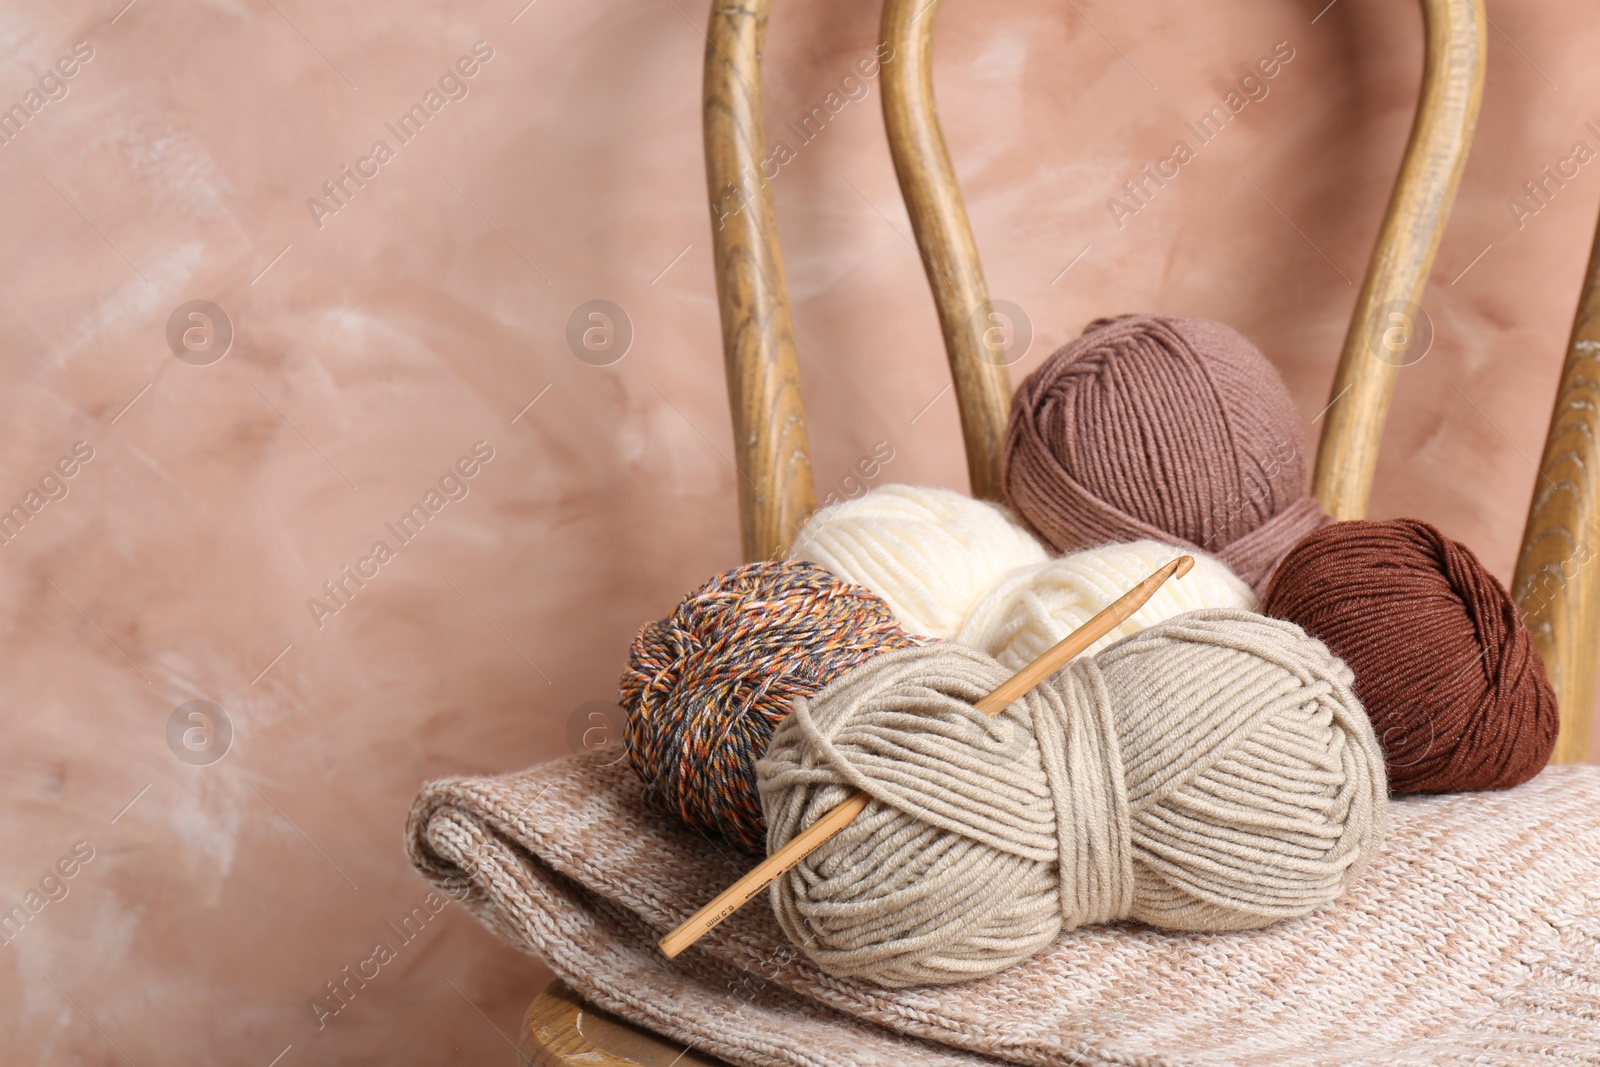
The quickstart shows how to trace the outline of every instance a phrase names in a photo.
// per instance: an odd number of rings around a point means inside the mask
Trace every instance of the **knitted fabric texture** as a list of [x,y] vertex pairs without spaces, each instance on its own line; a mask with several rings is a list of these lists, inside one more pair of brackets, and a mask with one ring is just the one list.
[[1423,521],[1401,520],[1340,522],[1311,534],[1286,557],[1265,599],[1264,612],[1295,622],[1327,643],[1355,672],[1355,689],[1366,707],[1387,758],[1391,788],[1400,793],[1462,791],[1507,788],[1527,781],[1543,768],[1553,752],[1559,724],[1557,700],[1515,602],[1470,550]]
[[785,939],[770,908],[752,901],[676,960],[663,957],[654,941],[746,871],[750,858],[642,808],[640,784],[615,752],[599,751],[503,776],[446,779],[426,785],[414,803],[406,835],[411,860],[434,886],[455,896],[503,941],[537,955],[593,1006],[743,1067],[981,1067],[1007,1061],[1032,1067],[1357,1067],[1560,1067],[1600,1058],[1600,767],[1554,767],[1508,792],[1403,798],[1391,803],[1390,828],[1378,857],[1341,899],[1304,917],[1250,932],[1178,934],[1127,924],[1092,926],[1061,935],[1039,954],[1011,969],[968,983],[893,991],[863,980],[830,978]]
[[[970,610],[955,640],[986,652],[1014,671],[1026,666],[1150,574],[1187,550],[1147,539],[1127,544],[1105,545],[1011,572]],[[1141,609],[1084,652],[1091,655],[1130,635],[1173,616],[1206,608],[1255,609],[1257,600],[1249,586],[1217,559],[1199,553],[1191,570],[1182,579],[1165,582]]]
[[1247,930],[1303,914],[1336,898],[1373,856],[1382,839],[1386,796],[1382,757],[1342,664],[1296,626],[1235,609],[1185,614],[1127,639],[1094,658],[1079,658],[992,719],[972,706],[1012,674],[989,656],[953,643],[886,654],[795,705],[756,768],[772,853],[857,787],[874,801],[853,822],[772,884],[772,903],[785,934],[828,974],[898,987],[965,981],[1012,966],[1044,948],[1064,929],[1128,918],[1173,930]]
[[1279,559],[1304,535],[1328,520],[1307,493],[1306,450],[1298,414],[1279,376],[1257,347],[1230,328],[1206,319],[1157,316],[1125,316],[1095,322],[1026,378],[1013,399],[1006,444],[1004,493],[1022,521],[1058,554],[1104,543],[1155,539],[1216,554],[1260,593]]
[[635,638],[619,685],[628,761],[644,783],[644,802],[653,810],[722,834],[748,851],[761,852],[766,835],[752,767],[794,698],[813,694],[838,675],[880,653],[918,643],[899,627],[885,602],[863,587],[842,582],[814,563],[769,561],[745,565],[713,578],[686,597],[668,617],[645,625]]
[[1005,509],[949,490],[892,484],[821,510],[798,533],[790,557],[817,562],[842,579],[868,587],[886,600],[903,626],[914,633],[944,639],[954,636],[968,610],[1000,577],[1015,568],[1044,561],[1048,553]]

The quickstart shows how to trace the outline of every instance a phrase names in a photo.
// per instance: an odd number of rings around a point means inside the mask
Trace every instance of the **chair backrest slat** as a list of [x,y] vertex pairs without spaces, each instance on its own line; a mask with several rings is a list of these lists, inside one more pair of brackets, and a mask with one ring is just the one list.
[[766,141],[761,112],[760,61],[771,0],[714,1],[708,29],[703,82],[703,132],[727,383],[734,430],[733,464],[737,467],[742,551],[747,562],[781,555],[816,505],[788,294],[770,185],[761,177]]
[[1374,476],[1382,433],[1409,338],[1414,335],[1418,310],[1466,162],[1481,102],[1485,63],[1485,17],[1480,0],[1422,0],[1426,35],[1423,82],[1409,141],[1347,333],[1330,396],[1313,475],[1313,493],[1326,511],[1338,520],[1364,517]]
[[1600,260],[1600,232],[1598,228],[1578,306],[1534,487],[1512,591],[1558,696],[1561,723],[1555,756],[1556,762],[1581,762],[1586,758],[1590,737],[1597,657],[1600,652]]
[[997,349],[987,338],[992,325],[984,276],[938,118],[933,93],[931,50],[933,30],[940,0],[884,0],[879,37],[893,52],[883,52],[882,100],[889,145],[902,192],[937,309],[955,389],[973,496],[997,501],[1002,499],[1001,469],[1011,390],[1003,349]]

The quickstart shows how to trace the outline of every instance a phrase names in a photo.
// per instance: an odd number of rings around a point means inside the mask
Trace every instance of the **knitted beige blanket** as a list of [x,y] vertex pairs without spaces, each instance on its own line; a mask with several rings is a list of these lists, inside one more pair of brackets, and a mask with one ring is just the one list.
[[742,873],[752,861],[723,843],[645,813],[626,763],[615,750],[569,758],[504,777],[446,779],[425,786],[410,813],[407,847],[416,866],[436,885],[460,898],[500,937],[545,959],[556,973],[597,1006],[735,1063],[755,1065],[932,1065],[1205,1064],[1600,1064],[1600,768],[1557,767],[1509,793],[1399,799],[1393,803],[1388,841],[1380,856],[1340,901],[1304,918],[1241,934],[1178,934],[1126,924],[1067,932],[1031,960],[994,976],[964,985],[888,990],[824,975],[784,941],[767,900],[754,901],[674,962],[659,955],[654,940]]

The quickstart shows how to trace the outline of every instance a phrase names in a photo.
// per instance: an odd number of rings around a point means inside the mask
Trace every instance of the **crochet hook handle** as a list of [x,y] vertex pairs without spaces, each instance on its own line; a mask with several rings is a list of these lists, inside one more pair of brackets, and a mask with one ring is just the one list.
[[[660,940],[659,945],[666,957],[675,957],[849,824],[870,803],[867,794],[857,791],[784,845]],[[1142,608],[1168,578],[1185,575],[1195,562],[1192,556],[1183,555],[1166,564],[999,686],[975,705],[977,709],[990,717],[999,713]]]

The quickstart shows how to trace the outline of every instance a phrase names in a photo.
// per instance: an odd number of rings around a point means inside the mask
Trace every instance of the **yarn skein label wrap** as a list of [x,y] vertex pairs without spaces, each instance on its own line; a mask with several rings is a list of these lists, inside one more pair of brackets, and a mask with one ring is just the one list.
[[1298,414],[1278,374],[1256,346],[1225,325],[1201,318],[1129,315],[1095,322],[1026,378],[1013,398],[1005,451],[1004,491],[1021,520],[1055,552],[1080,550],[1109,541],[1160,540],[1214,553],[1260,594],[1279,559],[1303,536],[1328,521],[1307,490],[1306,448]]
[[1216,931],[1253,928],[1305,913],[1335,898],[1376,852],[1384,827],[1386,789],[1380,751],[1342,663],[1296,626],[1234,609],[1185,614],[1127,639],[1097,657],[1076,661],[991,720],[972,706],[1010,674],[987,654],[950,643],[889,653],[838,679],[811,699],[798,699],[756,770],[772,851],[859,787],[872,801],[848,827],[773,884],[771,902],[785,934],[827,972],[897,987],[969,980],[1021,962],[1066,929],[1127,918],[1170,929]]

